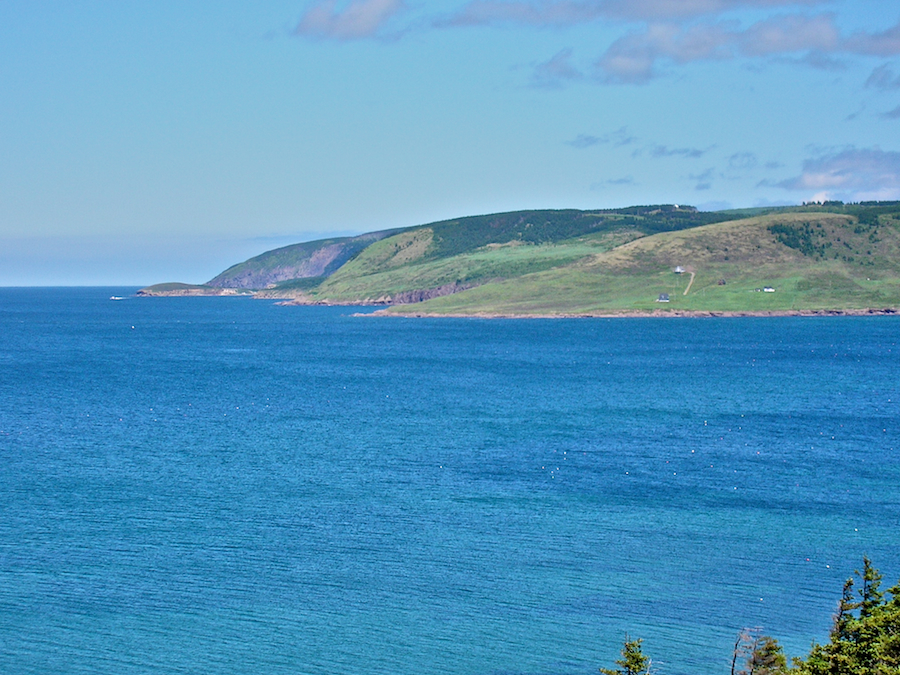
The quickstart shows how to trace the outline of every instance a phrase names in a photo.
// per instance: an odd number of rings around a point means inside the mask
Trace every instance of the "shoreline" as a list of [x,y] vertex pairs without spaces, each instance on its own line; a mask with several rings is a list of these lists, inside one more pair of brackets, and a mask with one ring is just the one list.
[[[415,303],[390,304],[383,302],[348,302],[312,301],[301,298],[290,298],[268,297],[256,291],[246,291],[242,289],[200,289],[193,288],[150,292],[142,288],[134,295],[142,297],[250,297],[255,299],[275,301],[277,306],[381,307],[373,312],[357,312],[351,315],[358,317],[435,318],[506,319],[576,319],[599,318],[734,318],[799,317],[872,316],[900,316],[900,308],[801,309],[781,310],[689,310],[685,309],[611,310],[589,312],[531,313],[497,312],[444,313],[414,310]],[[400,307],[410,307],[408,311],[393,311]]]
[[869,316],[893,316],[900,315],[900,310],[893,308],[865,308],[859,309],[784,310],[725,310],[721,311],[709,310],[631,310],[580,313],[540,314],[525,314],[494,312],[464,313],[408,312],[396,312],[383,309],[365,313],[356,313],[351,316],[411,318],[462,318],[485,319],[559,319],[604,318],[725,318],[800,317]]

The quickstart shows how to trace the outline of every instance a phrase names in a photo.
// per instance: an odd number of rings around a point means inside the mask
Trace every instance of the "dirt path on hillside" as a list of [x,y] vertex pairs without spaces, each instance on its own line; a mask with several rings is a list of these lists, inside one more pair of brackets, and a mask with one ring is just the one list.
[[695,273],[694,271],[690,271],[690,280],[683,294],[684,296],[688,295],[688,293],[694,281],[695,277]]

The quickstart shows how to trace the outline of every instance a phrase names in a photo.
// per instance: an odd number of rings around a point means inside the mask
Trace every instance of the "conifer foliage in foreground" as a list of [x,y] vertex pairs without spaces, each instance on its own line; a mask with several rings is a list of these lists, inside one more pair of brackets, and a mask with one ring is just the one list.
[[829,643],[822,645],[814,645],[806,661],[796,660],[793,669],[800,675],[900,675],[900,582],[887,590],[888,598],[880,590],[882,576],[871,564],[869,558],[864,558],[863,572],[855,572],[861,584],[855,601],[853,593],[855,582],[851,576],[845,583],[842,596],[834,621]]
[[[731,675],[900,675],[900,581],[885,592],[881,591],[882,576],[872,565],[868,558],[864,558],[863,570],[855,572],[857,580],[852,577],[845,582],[828,643],[823,645],[814,644],[806,659],[795,658],[789,667],[782,648],[774,638],[764,635],[757,629],[742,631],[736,642],[732,662]],[[599,668],[604,675],[649,675],[653,672],[650,658],[643,654],[640,639],[632,640],[626,636],[621,659],[617,660],[618,669]],[[746,661],[744,669],[736,671],[737,664],[742,659]]]

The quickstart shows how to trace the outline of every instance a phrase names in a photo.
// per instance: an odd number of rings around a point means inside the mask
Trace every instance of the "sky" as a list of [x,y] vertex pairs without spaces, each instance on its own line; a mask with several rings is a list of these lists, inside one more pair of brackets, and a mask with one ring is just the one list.
[[81,1],[7,0],[0,2],[0,286],[59,285],[141,285],[169,281],[201,283],[248,257],[286,244],[479,214],[535,208],[614,208],[638,204],[677,203],[712,210],[838,199],[844,201],[900,199],[900,4],[893,0],[276,0]]

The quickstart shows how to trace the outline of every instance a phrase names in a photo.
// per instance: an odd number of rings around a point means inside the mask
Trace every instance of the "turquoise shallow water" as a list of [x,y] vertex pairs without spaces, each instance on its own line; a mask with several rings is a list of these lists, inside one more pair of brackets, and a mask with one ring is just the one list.
[[813,319],[415,320],[354,317],[344,308],[287,308],[242,298],[108,299],[132,289],[0,289],[0,673],[307,673],[576,675],[611,665],[626,632],[641,638],[661,675],[728,673],[734,636],[744,626],[762,626],[798,655],[826,636],[842,583],[867,553],[892,583],[900,576],[900,319],[890,317]]

